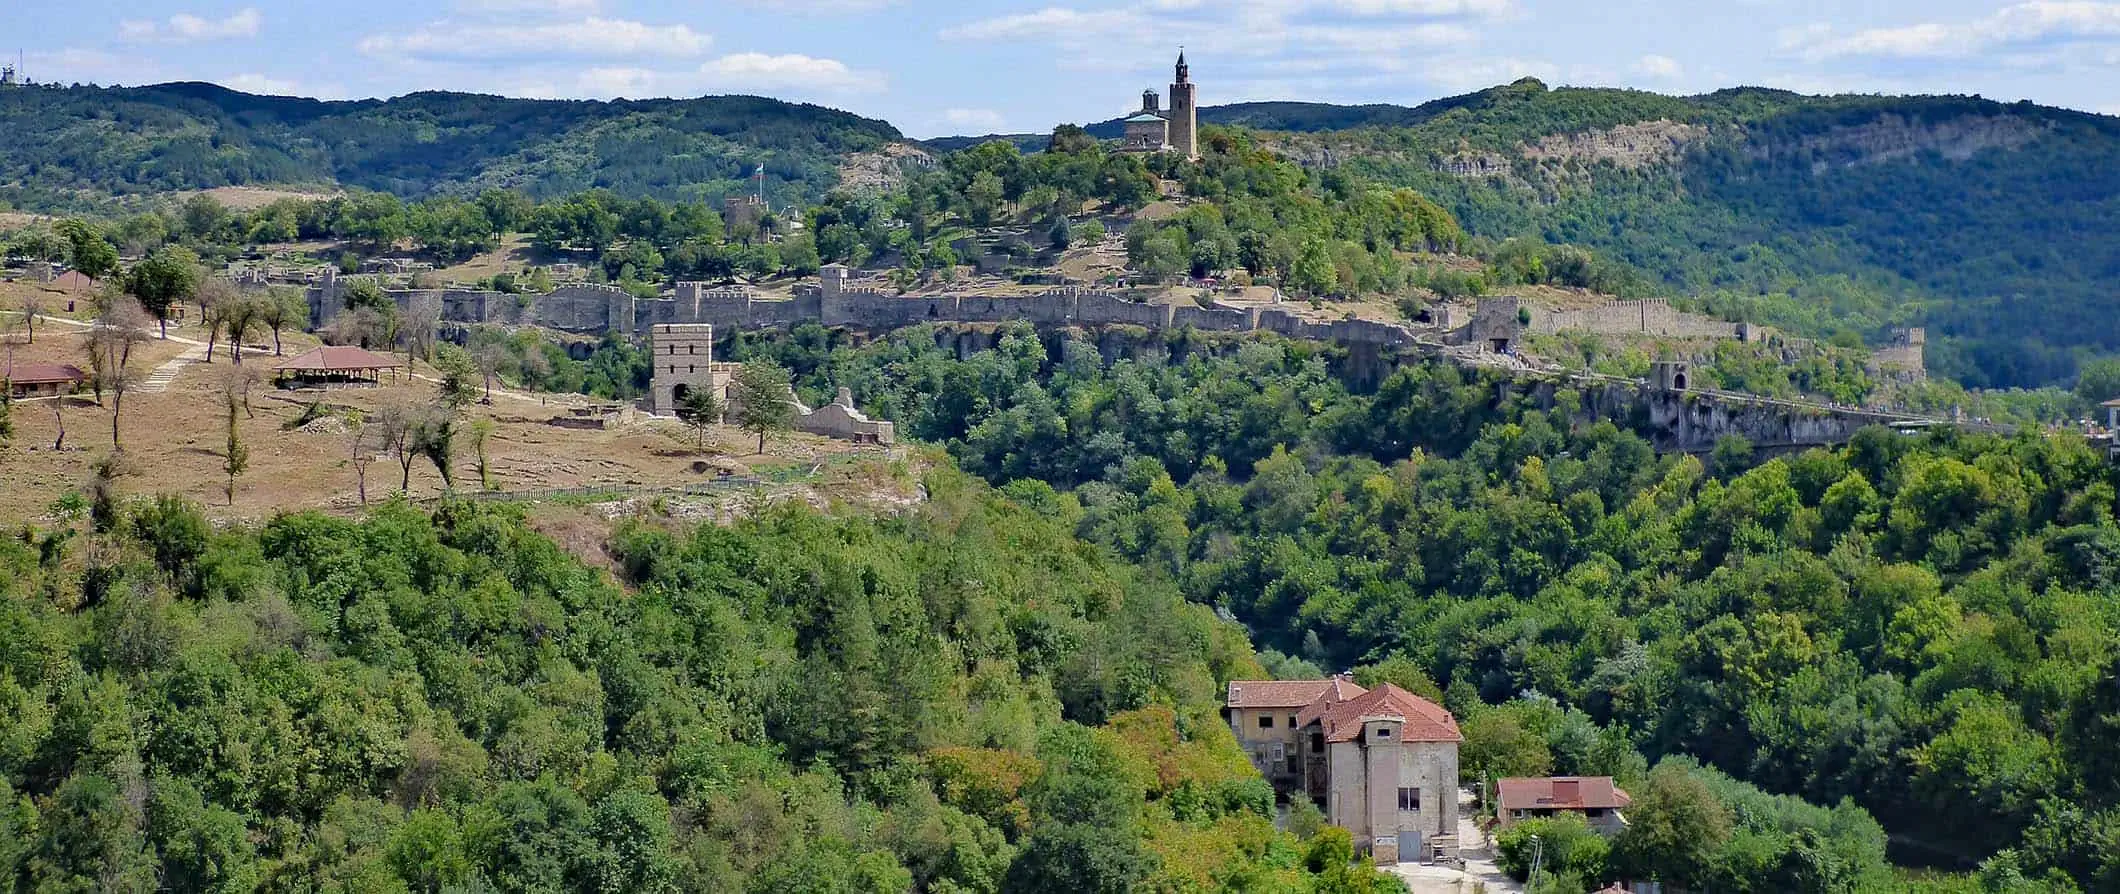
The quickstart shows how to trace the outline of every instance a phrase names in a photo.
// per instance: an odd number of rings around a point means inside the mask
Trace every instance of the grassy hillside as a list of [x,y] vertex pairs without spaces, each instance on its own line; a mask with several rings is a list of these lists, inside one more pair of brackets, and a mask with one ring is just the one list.
[[2064,383],[2084,357],[2120,351],[2120,250],[2105,232],[2120,210],[2120,173],[2109,162],[2120,149],[2120,118],[1964,97],[1811,97],[1751,88],[1684,98],[1621,90],[1548,89],[1534,80],[1412,109],[1413,123],[1274,137],[1278,149],[1307,162],[1418,189],[1452,210],[1471,234],[1498,239],[1521,235],[1584,245],[1649,272],[1674,293],[1696,296],[1719,309],[1822,337],[1844,330],[1874,339],[1889,325],[1926,325],[1931,330],[1931,369],[1977,386]]
[[113,195],[251,184],[327,184],[388,191],[407,196],[469,192],[487,186],[509,186],[542,197],[601,187],[632,195],[711,200],[744,187],[756,166],[765,164],[768,193],[811,200],[833,185],[841,158],[900,138],[889,124],[825,108],[747,96],[635,101],[541,101],[432,91],[385,100],[335,102],[249,95],[207,84],[182,83],[136,88],[28,88],[0,90],[0,200],[28,209],[79,206]]

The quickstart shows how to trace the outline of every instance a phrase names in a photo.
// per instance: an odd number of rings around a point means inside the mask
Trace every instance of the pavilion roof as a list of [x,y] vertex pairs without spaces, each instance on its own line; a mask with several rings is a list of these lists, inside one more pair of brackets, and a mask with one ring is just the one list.
[[396,359],[352,346],[322,346],[288,359],[277,366],[277,370],[299,372],[352,372],[400,368],[405,365]]

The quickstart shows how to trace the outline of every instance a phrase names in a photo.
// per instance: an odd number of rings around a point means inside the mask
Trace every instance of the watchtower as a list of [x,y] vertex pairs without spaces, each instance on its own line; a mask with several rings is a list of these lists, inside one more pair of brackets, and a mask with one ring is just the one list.
[[719,399],[721,387],[727,383],[718,381],[712,360],[713,342],[713,326],[705,323],[667,323],[653,325],[650,344],[652,376],[648,410],[659,415],[674,414],[681,401],[692,389],[707,388]]
[[1199,158],[1197,137],[1196,86],[1189,79],[1189,67],[1181,50],[1176,62],[1173,82],[1169,88],[1169,108],[1167,116],[1167,141],[1172,148],[1189,160]]

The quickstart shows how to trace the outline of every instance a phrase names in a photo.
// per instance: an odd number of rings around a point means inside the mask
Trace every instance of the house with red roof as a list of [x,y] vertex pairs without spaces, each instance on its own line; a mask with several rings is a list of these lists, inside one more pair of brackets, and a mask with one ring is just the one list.
[[1497,783],[1496,818],[1500,827],[1505,828],[1525,819],[1571,813],[1581,815],[1590,827],[1608,836],[1616,834],[1627,826],[1621,810],[1631,805],[1631,797],[1616,785],[1611,777],[1567,777],[1503,778]]
[[1255,764],[1282,796],[1312,798],[1329,822],[1351,831],[1358,849],[1382,864],[1416,861],[1439,849],[1454,850],[1457,827],[1458,748],[1463,739],[1454,717],[1443,707],[1388,682],[1366,690],[1342,675],[1321,681],[1231,681],[1226,715],[1237,738]]
[[80,368],[71,365],[36,363],[17,363],[0,370],[0,379],[5,379],[12,398],[48,397],[68,394],[76,390],[89,379]]

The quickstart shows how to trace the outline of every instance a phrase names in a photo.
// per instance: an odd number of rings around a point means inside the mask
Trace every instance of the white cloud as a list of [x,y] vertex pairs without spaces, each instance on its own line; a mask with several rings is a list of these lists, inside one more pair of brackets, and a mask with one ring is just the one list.
[[1868,29],[1844,35],[1829,25],[1815,25],[1783,34],[1782,49],[1811,61],[1853,57],[1888,58],[1965,58],[2001,46],[2120,39],[2120,3],[2085,0],[2034,0],[2007,6],[1979,19],[1954,22],[1926,22],[1896,27]]
[[601,0],[456,0],[456,9],[472,13],[549,14],[577,15],[599,12],[603,5]]
[[1499,18],[1513,13],[1516,9],[1510,0],[1329,0],[1327,5],[1337,10],[1355,14],[1376,16],[1389,15],[1437,18]]
[[1112,0],[1113,5],[1054,6],[954,24],[939,30],[942,40],[966,43],[1043,45],[1057,68],[1108,78],[1115,72],[1157,83],[1167,76],[1172,44],[1180,34],[1202,77],[1212,77],[1221,97],[1315,84],[1308,95],[1361,82],[1382,92],[1400,91],[1428,70],[1427,59],[1478,45],[1482,25],[1517,15],[1517,0],[1151,0],[1122,5]]
[[900,0],[740,0],[746,5],[764,8],[777,13],[791,13],[801,15],[826,15],[866,13],[897,5]]
[[245,8],[222,19],[209,19],[190,13],[175,14],[162,21],[146,20],[120,20],[119,33],[122,40],[136,43],[153,42],[184,43],[256,36],[262,23],[262,14],[256,8]]
[[550,68],[515,72],[513,80],[496,86],[504,94],[534,98],[644,98],[699,95],[714,93],[754,93],[779,97],[837,97],[880,90],[886,82],[881,74],[852,69],[840,61],[797,54],[773,55],[752,52],[724,55],[692,68],[654,68],[620,64],[590,67],[571,72]]
[[722,56],[700,66],[699,73],[707,78],[708,86],[720,89],[767,91],[782,90],[840,92],[866,92],[883,89],[884,79],[880,73],[856,72],[838,60],[795,54],[770,55],[756,51]]
[[945,28],[939,34],[944,39],[982,41],[1032,39],[1047,39],[1064,42],[1074,35],[1087,40],[1148,26],[1148,22],[1136,13],[1124,10],[1083,11],[1054,6],[1033,12],[1008,15]]
[[1672,80],[1681,77],[1684,73],[1682,65],[1671,57],[1655,54],[1647,54],[1638,59],[1632,69],[1637,73],[1650,78],[1665,80]]
[[220,80],[221,85],[242,92],[262,95],[281,96],[294,96],[305,95],[294,81],[275,78],[256,73],[241,73]]
[[944,111],[943,120],[952,128],[961,133],[998,133],[1007,129],[1004,117],[996,110],[981,108],[951,108]]
[[484,59],[563,55],[593,58],[647,56],[685,57],[702,55],[712,42],[711,36],[683,24],[653,25],[632,21],[591,16],[577,21],[524,24],[469,24],[437,22],[406,33],[370,35],[357,44],[359,51],[372,56],[423,59]]

